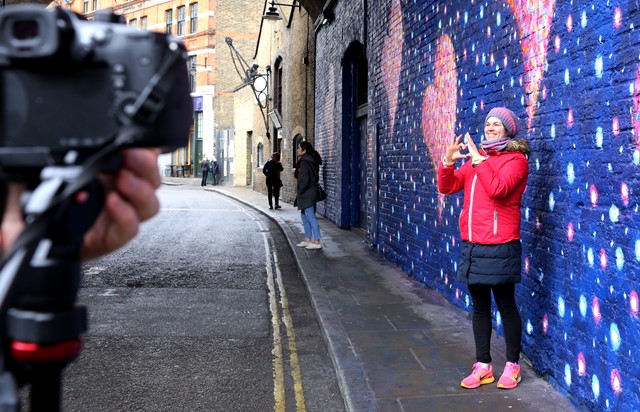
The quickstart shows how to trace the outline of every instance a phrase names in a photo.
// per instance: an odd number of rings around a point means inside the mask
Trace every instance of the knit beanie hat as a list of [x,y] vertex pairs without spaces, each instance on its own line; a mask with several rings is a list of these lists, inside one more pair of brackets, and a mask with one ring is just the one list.
[[520,129],[519,119],[514,112],[505,107],[495,107],[489,111],[485,121],[491,117],[496,117],[501,121],[504,126],[508,136],[512,138],[516,136]]

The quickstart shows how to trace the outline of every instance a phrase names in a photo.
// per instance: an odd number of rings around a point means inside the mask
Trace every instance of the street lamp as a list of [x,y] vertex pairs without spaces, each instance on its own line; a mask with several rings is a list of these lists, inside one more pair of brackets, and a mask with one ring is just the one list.
[[265,20],[269,20],[273,21],[282,20],[282,17],[275,6],[286,7],[298,8],[302,7],[298,4],[297,5],[295,0],[293,4],[285,4],[277,3],[273,0],[272,0],[267,12],[261,17]]

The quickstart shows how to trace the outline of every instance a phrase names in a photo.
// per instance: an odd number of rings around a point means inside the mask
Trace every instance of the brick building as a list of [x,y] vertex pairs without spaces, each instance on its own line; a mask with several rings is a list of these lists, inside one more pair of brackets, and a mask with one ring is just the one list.
[[181,38],[188,50],[189,56],[189,65],[194,105],[194,124],[188,146],[169,155],[164,159],[164,163],[176,165],[195,165],[194,174],[199,175],[199,162],[204,157],[216,157],[221,167],[222,180],[231,181],[234,169],[233,92],[239,81],[225,42],[225,37],[233,37],[235,47],[243,53],[249,54],[253,51],[258,35],[261,5],[251,0],[176,0],[162,1],[134,0],[123,2],[112,0],[58,0],[60,7],[67,7],[91,20],[96,10],[108,8],[123,16],[129,26],[150,30],[170,33]]
[[[262,109],[255,101],[249,87],[238,89],[237,94],[238,103],[252,101],[254,107],[243,112],[252,114],[252,121],[241,124],[241,119],[236,125],[236,136],[242,141],[246,135],[246,152],[250,160],[248,169],[253,178],[239,181],[234,183],[251,185],[257,190],[266,192],[265,179],[261,168],[273,152],[279,152],[284,169],[282,176],[283,184],[281,199],[291,203],[295,197],[295,181],[293,174],[296,158],[295,149],[299,141],[314,141],[314,102],[313,98],[314,82],[314,18],[304,9],[297,7],[287,7],[283,6],[278,8],[281,21],[263,20],[255,47],[249,58],[259,64],[259,71],[264,74],[269,66],[269,102],[261,101]],[[268,11],[266,1],[263,14]]]

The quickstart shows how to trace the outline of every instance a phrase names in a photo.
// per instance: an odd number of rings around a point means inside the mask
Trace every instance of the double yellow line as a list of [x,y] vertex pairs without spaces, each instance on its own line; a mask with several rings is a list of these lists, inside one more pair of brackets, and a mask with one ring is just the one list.
[[271,317],[273,329],[274,348],[272,352],[274,356],[274,397],[275,403],[274,412],[286,412],[285,393],[283,348],[280,315],[285,328],[289,354],[289,360],[294,386],[294,390],[297,412],[306,412],[305,402],[299,361],[297,351],[295,333],[289,308],[287,295],[282,280],[282,276],[275,247],[269,247],[269,237],[263,231],[263,237],[265,245],[267,280]]

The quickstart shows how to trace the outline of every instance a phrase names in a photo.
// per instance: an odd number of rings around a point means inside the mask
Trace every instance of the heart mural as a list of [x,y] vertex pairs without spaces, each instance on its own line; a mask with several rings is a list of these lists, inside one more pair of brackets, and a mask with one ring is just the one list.
[[383,38],[382,54],[381,58],[382,78],[386,91],[389,111],[390,131],[390,138],[393,139],[393,132],[398,101],[398,90],[402,60],[403,40],[404,34],[402,24],[402,10],[400,0],[393,0],[389,14],[389,33]]
[[[422,126],[423,134],[435,171],[437,171],[439,159],[444,155],[447,143],[452,141],[455,134],[455,129],[457,98],[457,74],[455,60],[455,51],[450,36],[442,35],[438,40],[434,62],[434,76],[433,83],[426,88],[423,101],[422,112]],[[438,197],[438,211],[441,216],[445,196],[441,194]]]
[[541,85],[544,75],[550,31],[555,4],[555,0],[506,0],[515,15],[521,39],[521,45],[524,59],[526,103],[528,120],[526,126],[530,128],[535,111]]

